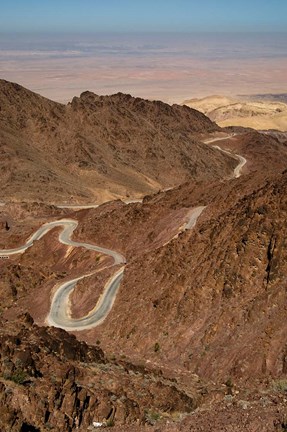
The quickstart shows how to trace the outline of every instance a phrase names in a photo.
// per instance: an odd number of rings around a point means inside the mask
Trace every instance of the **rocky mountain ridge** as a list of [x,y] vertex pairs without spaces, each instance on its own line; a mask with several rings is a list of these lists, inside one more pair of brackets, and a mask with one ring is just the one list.
[[100,203],[116,197],[135,197],[179,184],[188,179],[203,178],[213,180],[226,176],[234,164],[233,159],[211,148],[206,148],[198,138],[199,134],[220,131],[219,127],[202,114],[194,110],[176,105],[171,106],[158,101],[152,102],[122,94],[110,96],[98,96],[88,91],[65,106],[48,100],[18,85],[0,80],[0,102],[1,112],[0,119],[2,190],[0,198],[4,201],[43,201],[48,203],[80,202],[85,203],[96,202]]

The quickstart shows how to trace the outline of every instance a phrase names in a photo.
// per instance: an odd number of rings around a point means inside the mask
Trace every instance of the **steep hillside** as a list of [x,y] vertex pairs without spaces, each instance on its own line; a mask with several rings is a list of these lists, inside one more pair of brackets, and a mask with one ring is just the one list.
[[[13,425],[15,432],[21,427],[33,427],[40,431],[43,425],[56,430],[84,430],[95,421],[115,421],[114,431],[177,431],[227,430],[232,425],[235,431],[284,431],[286,415],[283,398],[286,387],[286,257],[287,171],[279,175],[271,174],[267,180],[255,173],[218,184],[184,184],[179,189],[148,197],[141,203],[126,205],[120,202],[106,204],[98,208],[65,215],[81,221],[76,237],[113,247],[126,253],[128,260],[124,280],[111,313],[101,326],[93,330],[76,333],[77,339],[83,339],[101,347],[108,355],[96,348],[82,344],[61,330],[40,328],[19,314],[29,309],[38,322],[49,304],[49,294],[56,281],[91,268],[97,260],[94,254],[70,249],[58,244],[56,232],[48,234],[23,255],[1,263],[1,358],[2,425]],[[184,219],[183,211],[200,204],[207,206],[193,231],[187,231],[164,246]],[[99,297],[104,280],[93,278],[77,288],[77,303],[86,302],[85,293],[95,291]],[[15,218],[37,214],[36,206],[11,205],[9,211]],[[43,218],[49,211],[48,206],[40,206],[37,213]],[[60,218],[59,210],[51,208],[52,217]],[[95,301],[90,294],[88,306]],[[23,402],[29,398],[29,408]]]
[[[225,382],[230,376],[234,382],[244,381],[251,385],[266,376],[278,378],[286,373],[286,327],[285,322],[287,254],[286,242],[287,176],[286,170],[282,175],[267,182],[265,186],[256,188],[242,197],[238,196],[238,182],[233,181],[233,190],[229,191],[229,200],[233,199],[229,208],[219,212],[222,199],[219,194],[207,208],[193,231],[184,233],[167,245],[132,260],[128,266],[121,293],[107,322],[101,326],[101,337],[108,340],[112,337],[116,346],[126,352],[135,352],[139,356],[198,374],[202,377]],[[100,337],[96,328],[88,337]],[[160,351],[154,352],[155,342],[160,346]]]
[[34,200],[50,202],[76,201],[81,202],[102,202],[115,197],[142,196],[146,193],[179,184],[188,179],[201,179],[214,180],[227,176],[234,164],[234,160],[225,155],[203,145],[195,138],[199,134],[217,131],[218,127],[202,114],[186,107],[170,106],[161,102],[152,102],[122,94],[110,96],[98,96],[89,92],[84,93],[66,106],[50,101],[19,86],[2,80],[0,84],[0,105],[1,109],[0,124],[2,186],[0,200]]
[[92,347],[77,341],[75,337],[60,329],[39,327],[33,323],[32,317],[27,314],[18,317],[17,321],[6,323],[1,322],[0,339],[1,346],[0,359],[0,390],[1,394],[0,407],[0,430],[13,432],[22,431],[33,432],[53,430],[56,432],[77,430],[84,432],[93,429],[94,422],[107,427],[116,424],[149,424],[152,420],[155,412],[163,412],[168,418],[193,411],[197,403],[196,389],[200,385],[194,381],[194,392],[187,393],[173,382],[168,380],[157,371],[130,364],[122,359],[117,361],[106,357],[100,347]]

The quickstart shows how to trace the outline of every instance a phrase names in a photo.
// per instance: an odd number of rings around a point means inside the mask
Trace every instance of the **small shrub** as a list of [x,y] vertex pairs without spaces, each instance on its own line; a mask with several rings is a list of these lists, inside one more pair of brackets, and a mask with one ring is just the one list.
[[273,389],[279,392],[287,392],[287,380],[285,379],[279,379],[281,380],[274,381],[273,384]]
[[229,395],[233,395],[233,383],[231,378],[228,378],[228,379],[225,384],[227,388],[227,394]]
[[17,384],[23,385],[28,379],[29,378],[27,374],[22,370],[18,370],[7,379],[9,379]]
[[232,388],[233,386],[232,379],[229,377],[225,384],[227,387]]
[[152,411],[150,410],[145,412],[145,419],[146,423],[151,424],[149,425],[154,425],[156,422],[160,420],[161,416],[158,412]]
[[154,346],[154,352],[159,352],[160,350],[160,346],[158,342],[156,342]]
[[106,422],[106,427],[113,427],[115,423],[113,418],[109,418]]

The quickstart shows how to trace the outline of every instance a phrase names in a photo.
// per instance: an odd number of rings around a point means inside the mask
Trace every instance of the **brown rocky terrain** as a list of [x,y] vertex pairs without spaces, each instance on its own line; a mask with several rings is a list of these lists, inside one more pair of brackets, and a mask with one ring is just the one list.
[[[286,319],[287,225],[287,147],[283,136],[276,133],[266,134],[235,127],[221,131],[201,115],[189,109],[136,99],[120,94],[106,98],[86,92],[67,106],[52,103],[19,87],[19,98],[30,101],[22,111],[15,101],[15,85],[5,83],[6,98],[12,97],[9,106],[1,105],[2,120],[14,138],[21,135],[24,150],[11,158],[6,173],[20,157],[32,169],[36,160],[28,160],[25,144],[30,134],[40,155],[48,154],[63,161],[66,173],[74,182],[73,196],[85,200],[87,172],[92,169],[98,174],[99,160],[108,167],[103,185],[111,178],[115,185],[119,180],[114,174],[127,160],[134,173],[144,172],[149,179],[156,173],[162,186],[181,184],[168,190],[145,196],[144,201],[127,204],[119,200],[107,202],[97,208],[77,210],[36,202],[10,202],[0,207],[0,249],[20,246],[43,223],[66,218],[78,220],[78,226],[73,235],[73,239],[112,249],[123,254],[127,261],[122,282],[111,311],[101,325],[89,330],[69,332],[46,326],[52,296],[59,284],[74,277],[89,273],[94,274],[80,281],[70,297],[70,314],[79,318],[88,313],[98,300],[106,282],[113,272],[112,259],[92,250],[61,244],[58,239],[60,228],[54,228],[23,253],[0,260],[0,431],[96,431],[108,426],[117,432],[260,431],[275,432],[287,430],[287,323]],[[238,162],[212,146],[246,157],[247,161],[240,178],[232,178],[232,172]],[[183,230],[191,210],[198,206],[206,206],[192,230]],[[156,131],[155,162],[145,152],[151,137],[149,130]],[[43,189],[31,179],[19,192],[19,199],[26,187],[32,192],[28,196],[37,198],[36,188]],[[107,159],[97,159],[94,153],[96,142],[101,142],[103,154]],[[60,177],[44,191],[45,200],[58,186]],[[74,138],[76,129],[85,137],[80,151]],[[192,163],[196,170],[189,175],[181,163]],[[214,136],[223,139],[207,144],[198,142]],[[88,137],[92,137],[93,148],[86,159]],[[138,155],[133,159],[130,152],[132,144]],[[129,141],[127,130],[132,131],[133,143]],[[110,147],[116,135],[117,149]],[[43,173],[40,156],[37,167]],[[93,422],[102,423],[103,428],[93,426]],[[179,137],[183,139],[184,149],[179,146]],[[16,185],[7,174],[6,182]],[[55,122],[51,113],[59,113]],[[67,191],[63,182],[63,199]],[[86,172],[81,178],[79,169]]]
[[47,203],[80,202],[102,202],[117,197],[142,196],[153,191],[179,184],[188,179],[204,178],[214,180],[225,176],[232,168],[234,161],[226,155],[205,147],[197,138],[197,134],[218,131],[219,127],[202,114],[194,110],[176,105],[171,106],[158,101],[151,102],[119,93],[112,96],[98,96],[89,92],[84,93],[66,106],[46,99],[18,85],[0,80],[0,129],[2,185],[0,199],[4,201],[39,201]]
[[[150,370],[140,367],[133,367],[123,360],[108,359],[100,348],[88,346],[71,335],[60,329],[39,327],[35,325],[29,314],[17,318],[17,321],[4,322],[5,330],[0,331],[1,350],[0,361],[1,374],[0,385],[1,392],[0,407],[1,412],[0,421],[1,431],[40,431],[44,430],[67,431],[77,430],[86,431],[96,422],[110,426],[114,424],[145,423],[154,410],[165,412],[167,416],[178,415],[182,412],[189,412],[195,409],[197,402],[190,391],[188,395],[177,384]],[[199,387],[198,381],[194,380],[194,389]]]
[[[222,184],[220,188],[212,184],[204,199],[211,201],[192,232],[185,232],[166,246],[152,245],[143,239],[148,237],[148,219],[152,233],[163,214],[170,212],[170,220],[183,202],[188,207],[197,199],[198,189],[186,184],[175,190],[146,198],[144,202],[127,205],[120,203],[105,204],[102,208],[77,212],[83,228],[77,234],[84,238],[87,228],[92,235],[91,214],[97,227],[97,218],[108,226],[117,218],[118,231],[126,234],[127,226],[121,223],[128,219],[132,229],[125,235],[122,245],[112,229],[115,241],[129,258],[124,281],[114,307],[106,321],[97,329],[76,334],[77,338],[89,340],[96,347],[98,343],[108,354],[107,366],[98,366],[98,360],[81,360],[62,353],[62,347],[69,343],[73,353],[78,352],[76,339],[70,339],[64,331],[40,329],[34,323],[19,320],[18,315],[29,309],[38,321],[39,304],[32,306],[38,289],[45,300],[45,286],[51,286],[56,277],[64,278],[63,268],[71,275],[89,266],[79,250],[71,266],[65,261],[66,247],[62,245],[57,253],[56,233],[51,232],[24,254],[18,262],[2,263],[2,289],[16,287],[9,296],[7,291],[0,303],[8,310],[2,312],[2,348],[9,346],[9,351],[4,350],[2,376],[3,393],[1,410],[4,432],[7,424],[14,425],[14,430],[74,430],[80,420],[80,430],[86,430],[93,422],[106,420],[112,412],[115,431],[143,431],[143,423],[154,425],[144,429],[154,431],[247,430],[284,431],[286,423],[285,393],[286,389],[285,368],[286,344],[284,322],[286,300],[284,280],[286,256],[285,244],[286,190],[287,178],[285,173],[271,176],[263,186],[258,186],[259,179],[254,179],[254,173]],[[167,379],[191,399],[190,405],[179,401],[176,393],[168,396],[162,385]],[[134,238],[142,238],[143,252],[134,246],[134,256],[125,245],[133,242]],[[36,415],[22,405],[28,397],[30,407],[37,406]],[[35,257],[49,257],[45,266],[37,264]],[[154,374],[159,377],[154,391],[152,386]],[[38,397],[48,402],[39,407]],[[140,379],[148,390],[144,396]],[[35,340],[40,350],[34,352]],[[59,396],[63,402],[57,409]],[[143,225],[141,237],[138,230]],[[84,346],[87,351],[95,348]],[[51,248],[51,256],[46,252]]]
[[[152,230],[156,226],[154,214],[151,209],[156,206],[166,215],[168,204],[159,204],[160,199],[155,197],[149,200],[138,211],[139,204],[121,207],[120,211],[113,210],[105,217],[107,226],[111,227],[118,249],[126,253],[129,260],[119,297],[107,321],[98,329],[90,331],[85,337],[91,342],[97,337],[109,340],[113,339],[118,349],[136,353],[141,357],[155,358],[164,364],[173,363],[176,357],[177,364],[197,373],[201,370],[204,377],[209,373],[211,379],[226,379],[233,374],[239,379],[249,380],[252,375],[279,374],[284,370],[283,362],[285,346],[282,318],[285,312],[284,292],[285,256],[285,206],[286,172],[280,176],[271,178],[262,186],[255,183],[254,174],[229,182],[217,189],[213,187],[198,204],[205,205],[207,198],[211,201],[193,231],[184,233],[167,245],[151,247],[147,241],[150,236],[145,220],[150,219]],[[187,184],[180,192],[179,202],[184,202],[183,195],[195,206],[193,192]],[[128,246],[133,244],[133,237],[141,238],[142,251],[133,247],[131,252]],[[258,351],[258,359],[254,363],[255,353],[250,351],[250,365],[247,356],[249,337],[251,346]],[[126,235],[127,226],[123,223],[131,218],[133,213],[133,231]],[[89,219],[82,219],[82,237],[85,227],[91,227]],[[101,213],[93,220],[105,227]],[[161,346],[160,353],[152,353],[155,342]],[[270,360],[266,351],[267,341],[274,340],[270,347]],[[116,214],[117,231],[113,229],[113,218]],[[243,350],[241,342],[247,345],[247,353]],[[142,227],[144,234],[140,235],[137,226]],[[274,349],[273,342],[278,344],[278,353]],[[244,367],[241,372],[241,361],[244,356]],[[143,322],[141,310],[145,310],[145,318]],[[257,332],[253,329],[255,315]],[[88,228],[88,238],[94,232]],[[99,234],[100,243],[106,239]],[[176,195],[174,190],[165,195]],[[270,325],[271,333],[265,331]],[[173,208],[180,204],[173,202]],[[219,339],[225,347],[223,351]],[[220,357],[216,361],[216,351]],[[244,194],[238,192],[238,186]]]
[[[113,331],[113,337],[119,346],[136,350],[140,356],[146,354],[161,361],[173,363],[176,359],[177,365],[215,380],[227,380],[230,375],[238,380],[250,380],[256,376],[280,376],[285,370],[284,362],[286,345],[284,322],[286,299],[286,271],[285,222],[286,202],[280,192],[285,196],[286,172],[282,178],[237,201],[232,208],[220,215],[198,224],[192,233],[186,233],[166,246],[134,261],[128,266],[121,293],[107,324],[102,324],[101,333]],[[132,293],[138,301],[128,300],[125,290]],[[160,353],[152,353],[155,342],[161,346]],[[139,313],[142,309],[146,310],[144,325]],[[141,333],[149,336],[140,340]],[[121,316],[126,325],[121,325]],[[114,319],[117,327],[113,326]],[[132,337],[125,337],[131,333]]]

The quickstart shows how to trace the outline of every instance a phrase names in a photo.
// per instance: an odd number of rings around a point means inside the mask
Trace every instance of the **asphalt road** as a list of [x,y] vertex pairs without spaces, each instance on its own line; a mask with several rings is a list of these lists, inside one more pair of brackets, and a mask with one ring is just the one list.
[[[92,309],[88,315],[80,319],[72,319],[69,315],[69,297],[77,282],[82,279],[89,276],[94,273],[85,274],[79,277],[65,282],[59,286],[53,297],[50,312],[47,318],[47,323],[56,327],[60,327],[69,330],[80,330],[92,328],[101,323],[112,308],[117,292],[123,277],[124,267],[116,272],[106,285],[99,301],[96,306]],[[96,251],[105,255],[111,256],[114,260],[114,265],[125,264],[126,261],[123,255],[115,251],[109,249],[86,243],[73,241],[71,237],[78,224],[77,221],[70,219],[64,219],[57,221],[48,223],[39,228],[26,242],[25,244],[17,248],[0,250],[0,256],[8,256],[21,253],[32,246],[34,241],[38,240],[55,227],[64,227],[59,236],[59,241],[63,244],[76,247],[83,247],[87,249]]]
[[[98,207],[102,204],[89,204],[85,205],[75,204],[53,204],[58,208],[63,209],[67,209],[78,210],[96,208]],[[120,200],[124,203],[127,204],[134,203],[138,203],[136,202],[142,203],[143,199],[131,199],[129,200]],[[1,202],[0,204],[1,206]]]
[[[247,161],[243,156],[235,154],[223,149],[217,145],[213,145],[213,147],[221,151],[222,152],[227,154],[238,159],[239,163],[235,169],[234,170],[233,178],[238,178],[240,177],[242,173],[242,169],[246,163]],[[203,141],[206,144],[210,144],[217,141],[227,140],[237,135],[235,134],[231,134],[231,135],[221,138],[223,137],[214,138]]]
[[[51,230],[56,227],[62,227],[63,229],[59,235],[59,241],[63,244],[75,247],[83,247],[112,257],[115,265],[124,264],[112,277],[107,283],[99,300],[92,310],[85,316],[79,319],[72,319],[69,312],[69,297],[76,285],[78,281],[92,275],[94,273],[89,273],[65,282],[60,285],[53,296],[49,314],[46,320],[47,324],[53,326],[62,328],[66,330],[75,331],[90,329],[102,323],[110,311],[115,300],[120,284],[122,280],[126,261],[124,256],[117,252],[112,250],[87,243],[75,241],[71,239],[72,235],[78,224],[77,221],[70,219],[63,219],[58,221],[47,223],[42,226],[27,240],[25,244],[17,248],[0,250],[0,256],[7,256],[22,253],[29,248],[32,247],[34,242],[40,239]],[[188,220],[180,231],[193,228],[198,218],[205,207],[198,207],[191,210],[188,216]]]
[[118,290],[123,277],[124,267],[117,271],[107,283],[99,300],[93,309],[89,313],[89,314],[79,319],[71,319],[69,312],[69,297],[76,285],[78,281],[88,276],[86,275],[80,277],[66,282],[58,288],[53,298],[49,314],[46,321],[49,325],[62,328],[66,330],[70,330],[76,331],[94,328],[96,326],[102,323],[112,308]]

